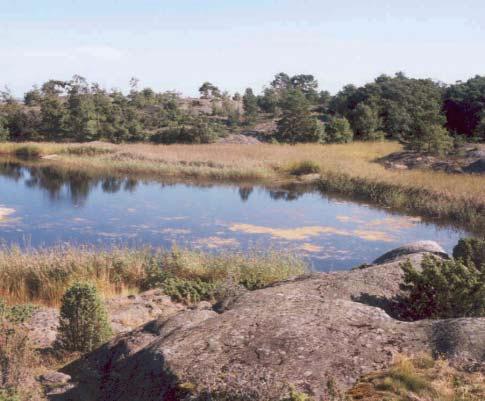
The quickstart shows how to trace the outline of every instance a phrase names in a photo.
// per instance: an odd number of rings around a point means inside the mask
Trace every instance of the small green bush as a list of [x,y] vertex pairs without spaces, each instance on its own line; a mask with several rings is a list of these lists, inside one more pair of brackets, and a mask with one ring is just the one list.
[[470,266],[472,265],[476,268],[480,270],[485,271],[485,239],[473,238],[468,238],[464,239],[460,239],[458,243],[453,250],[453,257],[462,261],[465,265]]
[[395,306],[398,317],[407,320],[466,317],[485,317],[485,271],[481,272],[472,266],[467,266],[459,260],[443,260],[434,256],[425,256],[421,263],[421,271],[415,269],[409,260],[401,265],[404,275],[404,281],[401,285],[401,289],[406,294],[398,299]]
[[95,286],[87,283],[76,283],[67,290],[62,299],[62,304],[60,312],[60,323],[56,342],[58,347],[64,350],[74,352],[88,352],[94,349],[109,339],[112,334],[105,308],[99,297]]
[[21,398],[16,389],[0,389],[0,401],[21,401]]
[[386,137],[386,133],[378,130],[378,131],[369,132],[362,135],[362,139],[365,141],[373,141],[375,142],[380,141],[384,141]]
[[327,125],[325,129],[325,141],[329,143],[348,143],[353,140],[354,134],[351,128],[349,121],[345,118],[333,117]]
[[168,277],[162,284],[161,287],[165,294],[171,297],[174,301],[189,304],[193,304],[202,301],[211,301],[215,300],[219,287],[216,283],[207,282],[199,279],[188,279],[172,277]]
[[313,161],[309,160],[305,160],[305,161],[298,162],[292,165],[289,169],[289,173],[292,175],[301,176],[299,175],[313,174],[320,173],[320,168],[318,164]]
[[11,323],[18,324],[22,323],[29,319],[38,308],[37,306],[30,304],[23,304],[15,305],[11,307],[7,306],[4,300],[0,299],[0,319],[5,319]]
[[203,280],[198,277],[178,277],[184,269],[184,262],[181,254],[176,249],[169,254],[160,257],[154,256],[147,264],[145,273],[145,277],[141,285],[142,290],[157,288],[162,289],[166,295],[170,296],[174,301],[188,304],[197,303],[204,300],[210,301],[214,300],[218,291],[220,286],[212,281],[208,280]]

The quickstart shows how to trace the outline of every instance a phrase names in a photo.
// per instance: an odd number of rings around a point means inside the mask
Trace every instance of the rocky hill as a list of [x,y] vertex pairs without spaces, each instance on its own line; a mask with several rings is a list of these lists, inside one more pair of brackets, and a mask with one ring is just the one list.
[[330,381],[343,390],[349,388],[364,374],[388,367],[397,354],[415,355],[422,352],[445,356],[453,364],[475,370],[485,368],[485,319],[456,319],[432,321],[404,322],[393,319],[385,311],[389,300],[398,293],[402,273],[399,264],[408,258],[417,265],[425,252],[444,253],[436,244],[425,243],[403,248],[380,259],[378,264],[345,272],[313,274],[297,278],[255,292],[242,292],[214,307],[206,302],[168,317],[161,317],[120,335],[94,352],[66,367],[63,371],[73,377],[71,381],[58,387],[51,396],[51,400],[148,401],[195,399],[238,399],[281,399],[287,396],[289,385],[317,399],[324,399]]

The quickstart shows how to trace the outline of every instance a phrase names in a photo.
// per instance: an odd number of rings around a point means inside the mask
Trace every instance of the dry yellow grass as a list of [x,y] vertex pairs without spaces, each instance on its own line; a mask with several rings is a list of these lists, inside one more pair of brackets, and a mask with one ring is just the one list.
[[[238,171],[240,177],[268,179],[284,178],[288,167],[295,163],[307,160],[313,161],[319,165],[323,175],[330,173],[344,173],[353,177],[412,188],[422,188],[442,195],[471,199],[485,203],[485,177],[477,175],[449,174],[441,172],[417,170],[399,171],[387,169],[374,161],[389,154],[400,150],[401,146],[395,142],[356,142],[348,144],[319,145],[315,144],[283,145],[262,144],[254,145],[223,144],[195,145],[111,144],[97,142],[88,145],[98,148],[109,148],[113,153],[92,157],[63,154],[64,149],[86,146],[79,144],[66,145],[62,144],[40,143],[30,144],[38,147],[44,155],[56,153],[61,155],[54,160],[76,167],[90,167],[129,171],[158,171],[162,174],[184,174],[195,177],[199,175],[217,178],[217,173],[211,170],[220,170],[220,178],[224,178],[225,173]],[[14,153],[17,148],[26,144],[1,143],[0,153]]]
[[145,286],[147,278],[154,267],[167,269],[178,278],[199,279],[211,282],[223,282],[230,279],[252,288],[265,285],[307,272],[308,267],[301,259],[289,253],[279,252],[220,253],[209,254],[187,250],[162,251],[149,248],[138,249],[124,248],[115,248],[104,250],[88,247],[59,246],[59,247],[23,250],[19,248],[0,248],[0,297],[6,300],[9,304],[32,303],[57,306],[65,290],[75,281],[87,281],[95,284],[104,297],[110,297],[116,294],[126,294],[135,293]]
[[478,372],[474,373],[466,372],[453,367],[445,360],[437,360],[425,355],[417,356],[412,358],[398,355],[394,364],[389,369],[369,374],[361,378],[357,384],[347,393],[350,401],[378,401],[382,400],[395,401],[427,400],[432,401],[482,401],[485,396],[485,379],[482,373]]

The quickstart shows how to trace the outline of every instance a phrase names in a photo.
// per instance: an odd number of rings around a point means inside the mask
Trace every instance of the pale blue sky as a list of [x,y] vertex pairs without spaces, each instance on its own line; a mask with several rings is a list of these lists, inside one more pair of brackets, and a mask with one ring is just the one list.
[[250,86],[259,91],[278,72],[315,74],[322,88],[336,93],[345,83],[363,84],[383,73],[391,74],[400,70],[413,77],[428,77],[447,82],[466,79],[476,74],[485,74],[485,0],[261,0],[0,0],[0,86],[8,85],[17,96],[36,83],[52,78],[67,79],[77,73],[106,87],[127,88],[130,77],[137,76],[143,85],[159,90],[176,90],[192,96],[203,81],[208,80],[232,92]]

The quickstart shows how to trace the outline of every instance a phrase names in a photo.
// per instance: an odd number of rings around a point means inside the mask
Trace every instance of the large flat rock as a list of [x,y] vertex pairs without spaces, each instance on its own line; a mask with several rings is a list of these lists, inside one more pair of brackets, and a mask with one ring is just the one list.
[[443,321],[404,322],[393,319],[382,309],[386,300],[397,294],[402,273],[399,264],[408,257],[415,263],[419,262],[424,253],[417,253],[388,263],[348,272],[314,274],[285,282],[261,290],[241,294],[221,315],[206,309],[184,311],[168,319],[157,319],[133,331],[121,335],[88,356],[65,369],[79,385],[54,400],[150,401],[192,399],[179,390],[182,388],[197,396],[205,392],[226,393],[234,400],[239,395],[248,395],[255,399],[281,399],[287,392],[289,384],[318,398],[325,396],[328,380],[333,380],[342,388],[348,388],[363,374],[389,366],[394,356],[399,353],[414,354],[421,352],[438,353],[460,363],[483,364],[485,355],[485,319],[454,319]]

